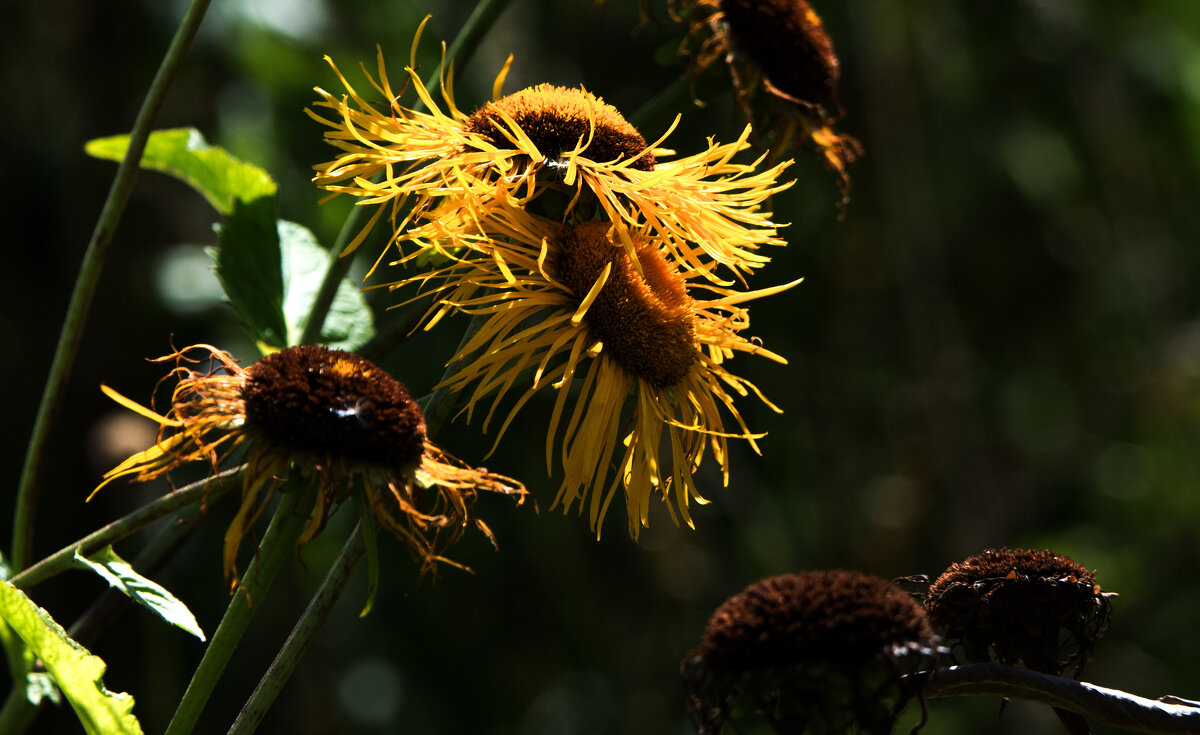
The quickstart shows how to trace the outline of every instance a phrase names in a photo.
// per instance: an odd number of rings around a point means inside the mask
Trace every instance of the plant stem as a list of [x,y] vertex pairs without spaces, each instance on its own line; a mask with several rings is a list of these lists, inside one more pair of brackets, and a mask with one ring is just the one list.
[[14,572],[23,569],[31,559],[34,522],[38,498],[41,465],[45,454],[51,427],[57,415],[109,245],[133,189],[142,155],[153,124],[171,82],[180,67],[211,0],[191,0],[139,111],[130,134],[128,150],[118,169],[84,255],[71,297],[44,389],[25,457],[17,497],[13,525],[13,546],[10,562]]
[[692,108],[692,94],[690,81],[685,77],[680,77],[654,96],[628,117],[629,122],[639,129],[658,120],[671,120],[681,107]]
[[26,732],[32,724],[41,709],[27,700],[25,685],[23,680],[14,684],[0,711],[0,733],[7,735],[15,735]]
[[298,621],[281,649],[229,730],[227,735],[249,735],[254,732],[295,669],[308,647],[327,618],[346,587],[354,570],[364,555],[365,547],[360,525],[356,525],[335,563],[328,571],[317,592]]
[[510,5],[512,0],[480,0],[448,49],[447,60],[452,62],[459,73],[466,67],[476,51],[481,40],[503,11]]
[[296,488],[291,492],[283,493],[258,550],[210,642],[166,731],[166,735],[185,735],[192,731],[215,686],[254,614],[261,605],[282,563],[294,549],[297,540],[306,525],[309,516],[299,510],[301,502],[311,498],[312,488]]
[[[180,550],[189,538],[199,527],[202,512],[198,510],[178,519],[165,528],[134,557],[131,566],[144,576],[151,578]],[[132,603],[132,599],[116,589],[108,589],[68,628],[68,634],[72,639],[88,648]]]
[[920,673],[904,677],[905,681],[918,687],[922,697],[927,699],[966,695],[995,695],[1037,702],[1086,716],[1093,721],[1137,732],[1157,734],[1200,732],[1200,707],[1147,699],[1118,690],[1099,687],[1088,683],[1042,673],[1019,667],[990,663],[982,663]]
[[9,581],[18,588],[27,590],[47,579],[73,567],[73,559],[76,551],[85,556],[105,546],[115,543],[150,524],[180,509],[205,499],[214,500],[236,486],[236,480],[242,472],[243,467],[235,467],[203,480],[190,484],[141,507],[129,514],[66,546],[12,577]]
[[[447,399],[448,390],[442,384],[457,372],[467,358],[451,360],[447,365],[439,382],[439,386],[426,398],[421,399],[422,409],[425,418],[428,435],[434,435],[449,415],[455,404]],[[477,314],[472,316],[456,350],[454,354],[458,355],[487,320],[484,315]]]
[[366,207],[353,206],[329,253],[329,260],[326,271],[309,313],[308,318],[299,340],[300,344],[315,344],[320,338],[322,328],[339,286],[348,273],[354,259],[353,253],[341,255],[352,235],[357,229]]

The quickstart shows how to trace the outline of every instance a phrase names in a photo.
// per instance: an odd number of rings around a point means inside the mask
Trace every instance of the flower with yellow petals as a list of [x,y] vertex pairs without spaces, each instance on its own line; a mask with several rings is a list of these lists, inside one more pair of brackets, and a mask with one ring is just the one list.
[[[303,545],[323,528],[330,514],[351,495],[373,511],[373,520],[404,542],[425,573],[446,559],[441,554],[472,524],[492,538],[487,526],[470,512],[479,490],[524,498],[525,490],[519,482],[461,464],[427,440],[423,414],[402,384],[361,356],[317,346],[291,347],[272,354],[243,369],[229,354],[209,345],[195,345],[157,359],[177,365],[169,375],[178,379],[169,409],[162,415],[103,386],[104,392],[123,405],[159,424],[157,444],[132,456],[107,473],[97,490],[116,479],[129,476],[140,482],[158,478],[187,463],[204,459],[215,469],[240,447],[245,461],[241,505],[225,534],[223,558],[225,577],[237,584],[237,554],[242,542],[279,484],[291,479],[316,485],[315,500],[308,525],[298,541]],[[200,363],[208,366],[202,373],[191,368]]]
[[[733,156],[748,147],[749,127],[735,143],[710,143],[704,152],[677,159],[658,142],[651,144],[613,107],[586,90],[541,84],[506,96],[499,94],[508,66],[497,75],[493,99],[468,116],[456,107],[449,79],[442,77],[443,110],[417,76],[411,57],[404,85],[414,90],[426,112],[404,106],[388,80],[381,50],[376,77],[363,69],[375,94],[364,96],[333,66],[347,94],[339,97],[320,88],[310,116],[328,127],[324,139],[339,151],[337,158],[318,166],[314,182],[331,193],[357,197],[360,205],[379,205],[372,218],[347,248],[356,248],[386,211],[394,231],[389,244],[413,243],[418,249],[443,253],[467,247],[458,257],[491,257],[502,271],[508,268],[504,252],[479,243],[476,237],[499,208],[523,210],[548,191],[566,192],[560,220],[590,218],[599,213],[613,224],[615,237],[632,253],[634,239],[651,238],[680,262],[721,283],[709,262],[715,260],[739,275],[770,260],[757,250],[764,244],[783,244],[762,205],[768,197],[792,184],[777,182],[788,162],[758,171],[759,162],[733,163]],[[366,99],[377,94],[387,102],[377,107]]]
[[698,37],[704,39],[693,59],[693,71],[697,76],[718,60],[726,60],[739,103],[757,134],[768,136],[770,145],[777,154],[789,149],[798,131],[838,176],[844,205],[851,185],[847,167],[862,154],[861,145],[853,138],[833,129],[843,113],[836,94],[840,71],[833,45],[821,19],[806,0],[671,0],[672,17],[690,26],[687,43]]
[[[764,435],[750,432],[734,404],[734,396],[754,393],[769,407],[778,411],[752,384],[728,371],[725,362],[738,352],[757,354],[783,364],[786,360],[738,334],[749,326],[748,313],[740,304],[785,290],[793,284],[744,293],[714,285],[694,272],[682,272],[663,245],[643,237],[634,239],[634,258],[613,234],[609,222],[596,219],[568,225],[516,213],[497,217],[488,237],[503,244],[513,267],[507,276],[485,259],[465,259],[407,279],[394,287],[418,284],[438,297],[426,317],[427,328],[452,311],[472,314],[482,324],[453,359],[463,365],[439,387],[459,394],[469,421],[477,406],[489,403],[484,430],[513,386],[525,383],[495,438],[497,445],[518,411],[538,392],[551,385],[557,393],[546,437],[546,462],[552,474],[556,443],[565,475],[554,503],[568,512],[578,500],[598,535],[604,515],[619,488],[624,494],[631,536],[648,523],[650,495],[659,493],[675,521],[691,525],[690,502],[705,503],[692,478],[710,449],[727,485],[729,476],[727,438],[745,439],[757,453],[756,440]],[[723,412],[734,419],[736,431],[727,431]],[[607,479],[611,463],[616,477]]]

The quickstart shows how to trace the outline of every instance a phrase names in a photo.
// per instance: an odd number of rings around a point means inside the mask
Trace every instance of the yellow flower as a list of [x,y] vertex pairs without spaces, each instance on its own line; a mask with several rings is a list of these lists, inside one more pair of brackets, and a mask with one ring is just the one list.
[[[189,462],[205,460],[215,469],[240,447],[245,451],[241,506],[225,534],[223,560],[225,575],[236,586],[238,549],[280,482],[294,478],[317,486],[311,518],[298,543],[304,544],[323,528],[330,514],[347,498],[359,492],[379,524],[405,543],[425,573],[446,559],[441,554],[472,524],[492,538],[485,524],[470,513],[477,491],[497,492],[524,500],[525,490],[518,481],[463,465],[427,440],[423,414],[402,384],[361,356],[317,346],[291,347],[267,356],[244,369],[228,354],[210,345],[194,345],[156,360],[177,364],[168,377],[178,378],[170,408],[162,415],[103,386],[102,390],[118,403],[160,424],[158,442],[107,472],[97,490],[118,478],[132,476],[137,482],[156,479]],[[207,363],[207,370],[198,373],[190,366]]]
[[[546,437],[546,468],[553,475],[553,456],[561,434],[560,460],[565,474],[554,504],[566,510],[587,505],[591,526],[599,536],[603,518],[618,488],[624,493],[631,536],[647,525],[651,493],[662,496],[674,520],[692,526],[689,503],[705,503],[692,477],[709,449],[729,484],[727,438],[745,439],[756,452],[758,435],[748,429],[734,404],[734,395],[756,394],[768,407],[778,411],[751,383],[726,370],[725,362],[737,352],[754,353],[783,364],[786,360],[738,334],[749,326],[748,312],[738,304],[779,292],[795,284],[741,293],[711,284],[694,272],[681,272],[662,245],[640,236],[634,241],[634,257],[616,240],[607,221],[590,221],[562,226],[551,220],[513,215],[488,235],[503,245],[514,265],[508,277],[484,259],[463,260],[402,281],[394,287],[418,284],[438,298],[426,316],[426,329],[450,312],[473,314],[482,324],[454,358],[464,365],[439,387],[459,394],[469,421],[478,405],[488,403],[485,430],[507,393],[520,383],[526,384],[505,418],[496,438],[497,445],[518,411],[540,390],[552,385],[557,394]],[[723,412],[731,416],[738,429],[727,432]],[[608,471],[615,458],[615,476],[608,482]]]
[[[390,244],[410,243],[442,254],[466,246],[456,257],[491,257],[502,271],[508,268],[506,256],[475,237],[499,208],[521,209],[550,191],[565,192],[560,221],[589,217],[600,211],[614,226],[614,233],[629,250],[639,235],[653,239],[688,268],[702,269],[708,279],[721,282],[711,266],[701,267],[713,259],[739,275],[770,260],[757,250],[764,244],[784,244],[775,237],[776,226],[760,206],[771,195],[792,184],[776,182],[789,161],[758,172],[759,161],[749,164],[733,163],[733,155],[748,147],[749,127],[735,143],[719,144],[710,140],[705,152],[677,159],[658,141],[651,145],[617,110],[585,89],[538,85],[507,96],[499,95],[508,65],[496,77],[493,100],[467,116],[456,107],[449,79],[442,77],[443,111],[416,75],[411,57],[404,85],[414,90],[426,112],[406,107],[388,80],[381,50],[376,78],[363,69],[376,94],[361,95],[330,61],[347,94],[339,97],[318,88],[319,99],[308,115],[329,127],[324,138],[340,152],[336,159],[318,166],[314,181],[329,192],[357,197],[360,205],[379,205],[375,214],[347,249],[355,249],[386,211],[393,229]],[[378,108],[366,99],[377,94],[386,102]]]
[[837,174],[844,204],[848,199],[850,180],[847,167],[862,154],[861,146],[855,138],[838,132],[833,128],[843,113],[837,98],[837,86],[840,74],[839,63],[821,19],[806,0],[671,0],[671,15],[691,28],[685,46],[698,37],[704,38],[693,60],[693,73],[698,76],[719,59],[727,62],[738,102],[757,133],[766,135],[776,155],[789,149],[798,131]]

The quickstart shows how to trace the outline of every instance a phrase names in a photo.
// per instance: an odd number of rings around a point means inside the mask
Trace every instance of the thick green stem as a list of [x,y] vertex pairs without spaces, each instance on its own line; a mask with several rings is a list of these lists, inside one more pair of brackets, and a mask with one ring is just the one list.
[[158,499],[117,520],[110,523],[85,537],[66,546],[8,580],[16,587],[27,590],[47,579],[73,567],[73,560],[76,549],[85,556],[105,546],[115,543],[152,523],[185,507],[207,499],[213,501],[235,486],[243,468],[236,467],[201,481],[190,484]]
[[13,524],[13,546],[10,562],[14,572],[23,569],[31,560],[34,523],[38,498],[41,465],[46,451],[50,431],[59,408],[106,255],[121,216],[132,192],[140,160],[153,124],[171,82],[180,67],[211,0],[192,0],[165,55],[133,125],[126,154],[119,167],[85,253],[71,297],[27,449],[19,485]]
[[317,592],[298,621],[281,649],[229,730],[229,735],[248,735],[254,732],[286,683],[348,584],[354,570],[364,555],[365,547],[360,525],[356,526],[337,559],[326,575]]
[[258,550],[210,642],[166,731],[166,735],[184,735],[191,733],[211,694],[254,614],[259,608],[285,559],[293,552],[296,542],[308,522],[308,515],[301,511],[311,498],[311,489],[296,489],[282,496]]

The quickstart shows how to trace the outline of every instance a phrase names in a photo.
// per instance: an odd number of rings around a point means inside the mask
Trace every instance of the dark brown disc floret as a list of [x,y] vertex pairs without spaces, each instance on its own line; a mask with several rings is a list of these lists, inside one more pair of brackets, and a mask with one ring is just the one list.
[[764,579],[725,601],[713,614],[703,635],[703,646],[713,664],[735,669],[754,669],[799,663],[857,666],[881,653],[912,645],[933,646],[934,636],[923,609],[907,594],[889,582],[860,572],[834,570],[785,575]]
[[833,46],[820,18],[806,0],[720,0],[720,6],[730,29],[742,52],[748,54],[761,68],[773,87],[802,104],[823,107],[829,114],[838,109],[836,90],[840,72]]
[[699,647],[688,654],[681,668],[692,711],[703,733],[718,733],[735,713],[753,712],[763,717],[777,732],[889,732],[910,694],[900,683],[902,674],[914,663],[938,651],[938,641],[920,605],[892,583],[860,572],[836,570],[783,575],[762,580],[727,600],[712,614]]
[[691,370],[697,356],[694,303],[687,293],[683,280],[658,249],[648,242],[635,242],[637,266],[633,263],[626,248],[609,238],[610,222],[590,221],[564,227],[548,244],[553,275],[582,302],[610,262],[612,267],[606,282],[583,318],[590,335],[603,342],[603,351],[625,369],[658,389],[679,384]]
[[1077,675],[1090,656],[1096,640],[1103,635],[1109,622],[1111,593],[1103,592],[1095,581],[1093,573],[1070,558],[1048,550],[990,549],[950,566],[930,587],[926,604],[932,623],[950,641],[961,643],[968,660],[980,662],[994,659],[1007,664],[1023,663],[1027,668],[1046,673]]
[[582,89],[540,84],[487,103],[475,111],[464,124],[465,131],[483,136],[490,143],[500,149],[513,149],[510,125],[503,119],[506,114],[549,160],[559,162],[565,153],[575,150],[582,142],[587,144],[581,155],[595,162],[602,163],[633,159],[630,168],[646,171],[654,169],[655,159],[647,149],[646,140],[621,114],[616,108]]
[[369,361],[355,354],[308,345],[288,348],[269,355],[248,368],[242,394],[245,405],[246,427],[264,440],[284,450],[380,466],[405,471],[419,464],[424,452],[426,434],[423,414],[403,384]]

